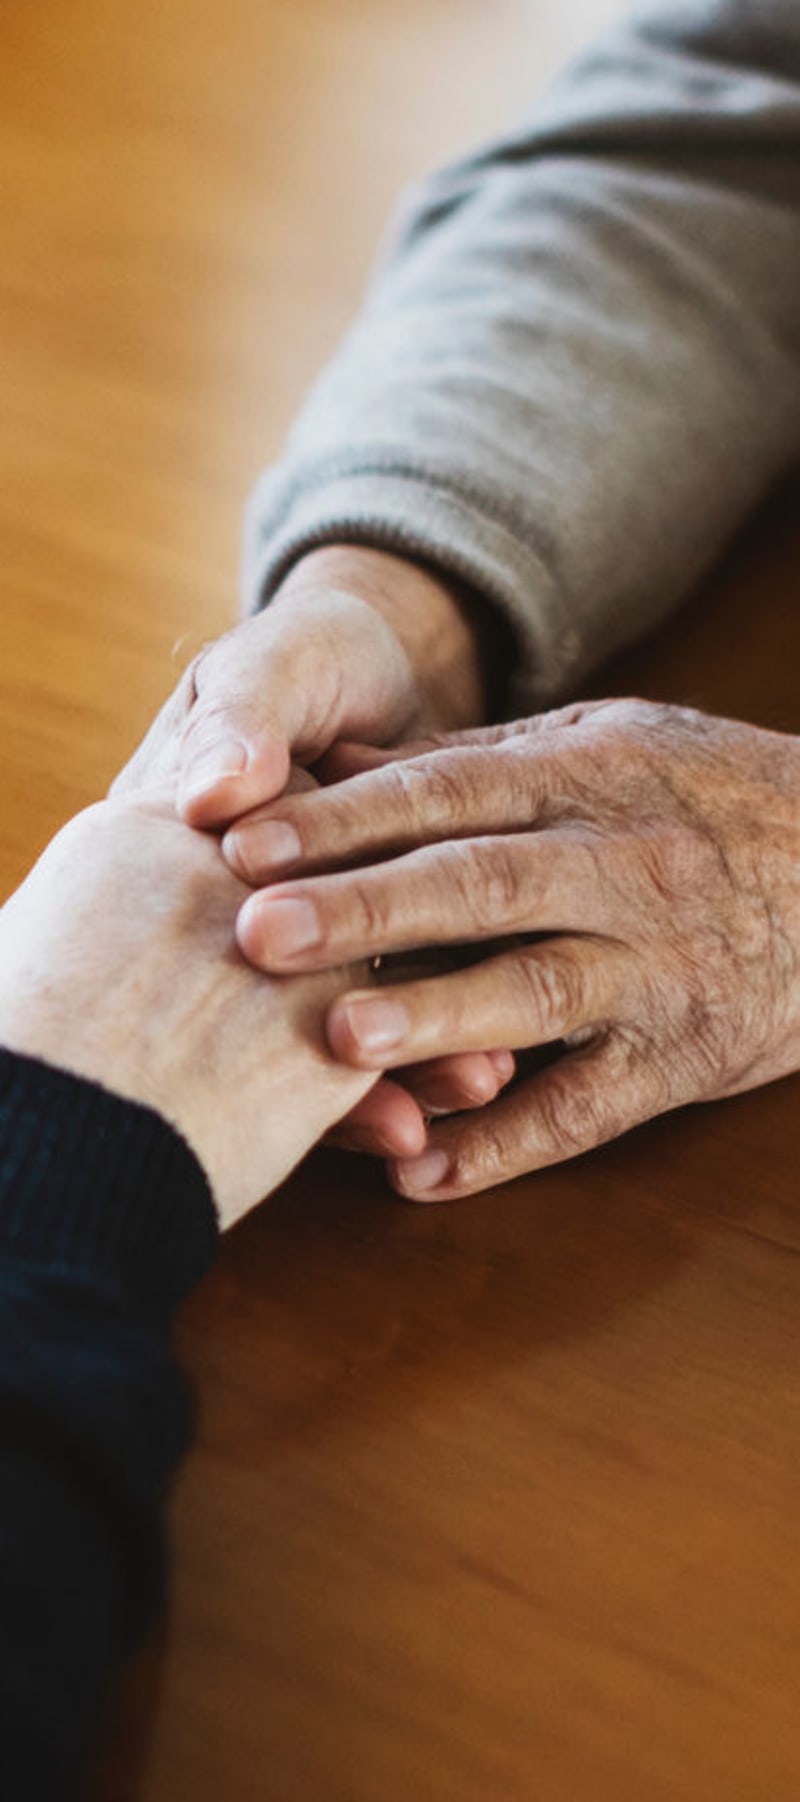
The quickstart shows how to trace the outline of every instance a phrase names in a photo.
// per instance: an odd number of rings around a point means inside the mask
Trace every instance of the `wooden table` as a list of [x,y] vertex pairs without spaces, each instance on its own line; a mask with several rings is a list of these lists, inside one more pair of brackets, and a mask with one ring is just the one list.
[[[800,1788],[800,1459],[800,1217],[797,1204],[797,1081],[665,1119],[587,1159],[447,1209],[415,1209],[392,1200],[371,1165],[320,1153],[280,1195],[227,1239],[217,1270],[186,1308],[179,1339],[199,1392],[202,1428],[174,1501],[176,1571],[169,1624],[122,1684],[90,1794],[99,1802],[601,1802],[794,1802]],[[406,5],[242,0],[103,5],[100,0],[8,0],[4,10],[1,456],[3,885],[10,887],[58,822],[102,789],[172,682],[171,663],[232,619],[235,540],[242,497],[258,463],[273,453],[307,378],[353,307],[369,243],[403,174],[499,117],[539,65],[535,32],[522,70],[515,1],[407,0]],[[764,515],[701,600],[625,667],[598,677],[597,692],[634,687],[800,731],[800,511],[796,483]]]

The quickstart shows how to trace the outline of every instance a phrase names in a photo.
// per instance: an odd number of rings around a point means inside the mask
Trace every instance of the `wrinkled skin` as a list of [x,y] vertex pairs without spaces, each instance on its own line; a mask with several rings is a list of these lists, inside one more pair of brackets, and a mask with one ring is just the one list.
[[[484,717],[483,666],[492,661],[449,583],[400,557],[359,546],[328,546],[307,555],[293,568],[267,610],[239,624],[195,657],[111,791],[117,797],[144,795],[156,787],[174,790],[179,814],[190,825],[217,832],[256,804],[272,799],[296,781],[298,765],[311,766],[341,738],[357,738],[381,745],[423,730],[441,729]],[[426,1146],[426,1115],[479,1106],[494,1098],[513,1072],[513,1059],[506,1050],[488,1055],[481,1050],[398,1072],[399,1080],[377,1082],[335,1136],[339,1143],[378,1154],[413,1155]]]
[[[800,1067],[800,740],[692,711],[633,700],[578,705],[509,725],[417,742],[387,753],[342,746],[328,765],[333,787],[273,803],[230,830],[222,844],[233,868],[249,883],[270,883],[244,903],[236,930],[244,954],[264,971],[317,970],[361,954],[386,956],[409,947],[507,940],[464,970],[339,997],[328,1013],[328,1038],[339,1059],[361,1069],[385,1068],[481,1047],[559,1046],[563,1053],[481,1112],[433,1124],[425,1154],[393,1163],[390,1173],[401,1192],[419,1199],[448,1199],[586,1151],[665,1110],[764,1084]],[[286,826],[297,834],[296,854],[287,861]]]

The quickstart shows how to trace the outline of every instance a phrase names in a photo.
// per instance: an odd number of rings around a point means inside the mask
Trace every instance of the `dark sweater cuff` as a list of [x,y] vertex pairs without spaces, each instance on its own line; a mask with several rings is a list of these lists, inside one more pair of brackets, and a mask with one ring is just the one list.
[[9,1255],[97,1279],[124,1291],[131,1304],[152,1317],[167,1318],[212,1262],[218,1237],[216,1215],[206,1176],[193,1152],[170,1125],[151,1109],[116,1096],[95,1083],[26,1056],[0,1049],[0,1258]]

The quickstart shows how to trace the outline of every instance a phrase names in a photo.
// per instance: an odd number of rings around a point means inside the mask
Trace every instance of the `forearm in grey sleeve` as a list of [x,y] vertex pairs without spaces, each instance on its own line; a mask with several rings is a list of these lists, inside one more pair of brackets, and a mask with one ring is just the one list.
[[411,197],[358,321],[310,397],[280,461],[260,480],[248,516],[245,581],[248,606],[262,605],[299,554],[331,539],[364,542],[422,558],[464,579],[511,622],[520,648],[507,705],[523,711],[561,694],[601,657],[647,630],[687,593],[747,511],[800,449],[800,5],[794,0],[667,0],[638,9],[574,63],[518,130],[430,180]]

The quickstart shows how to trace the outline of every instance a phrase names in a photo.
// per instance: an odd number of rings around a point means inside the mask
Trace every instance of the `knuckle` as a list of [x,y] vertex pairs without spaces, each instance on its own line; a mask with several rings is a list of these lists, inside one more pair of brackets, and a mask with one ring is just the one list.
[[437,757],[434,767],[440,816],[444,826],[480,819],[489,810],[495,812],[498,798],[505,801],[511,792],[519,762],[519,742],[511,746],[502,743],[492,746],[475,746],[467,743]]
[[523,888],[520,861],[515,849],[502,839],[488,839],[450,848],[450,875],[457,888],[464,910],[479,933],[490,936],[502,929],[510,929],[522,925],[524,917]]
[[198,749],[205,741],[218,735],[220,726],[224,724],[231,711],[231,696],[211,693],[192,701],[184,715],[181,733],[184,750],[189,753]]
[[[391,931],[393,909],[390,897],[382,883],[355,875],[349,879],[342,899],[346,901],[346,907],[342,909],[342,914],[347,923],[347,937],[358,940],[359,950],[366,946],[379,946],[385,942]],[[327,924],[327,937],[333,936],[334,916],[330,915]]]
[[644,1080],[638,1050],[620,1041],[612,1047],[611,1035],[591,1073],[588,1065],[573,1064],[573,1056],[579,1060],[582,1053],[566,1054],[539,1087],[537,1101],[540,1125],[556,1159],[566,1159],[586,1152],[619,1136],[635,1124],[659,1111],[649,1080]]
[[464,1133],[452,1149],[451,1170],[448,1181],[463,1194],[477,1192],[494,1185],[516,1172],[519,1162],[512,1160],[508,1138],[498,1123],[494,1125],[489,1117],[484,1116],[479,1123]]
[[634,695],[625,695],[611,698],[601,703],[599,710],[601,716],[606,722],[610,721],[625,726],[655,723],[667,709],[663,703],[648,701]]
[[385,766],[379,774],[380,807],[414,831],[429,811],[431,784],[429,779],[418,764],[399,761]]
[[[455,841],[442,846],[436,855],[440,892],[447,895],[451,903],[455,903],[460,916],[469,919],[475,927],[479,924],[477,906],[477,886],[473,848],[464,842]],[[427,860],[433,854],[422,852],[419,856]],[[431,868],[431,875],[435,881],[435,874]]]
[[564,960],[529,953],[515,960],[510,971],[512,983],[517,999],[537,1038],[544,1042],[562,1037],[581,1016],[584,984],[579,971]]
[[257,719],[261,704],[263,683],[255,654],[256,648],[253,635],[258,629],[263,615],[255,619],[245,620],[217,639],[207,642],[193,657],[184,672],[179,686],[185,714],[184,739],[191,740],[213,733],[219,722],[224,722],[233,713],[249,712]]
[[604,1137],[612,1137],[637,1121],[669,1110],[675,1103],[676,1095],[674,1062],[665,1025],[654,1008],[634,1025],[617,1025],[605,1044],[604,1063],[606,1090],[619,1098],[617,1118],[608,1124]]
[[597,1140],[600,1122],[598,1106],[581,1090],[576,1091],[566,1074],[559,1078],[552,1076],[542,1087],[538,1098],[537,1109],[544,1137],[556,1156],[566,1158],[578,1155]]
[[598,723],[605,727],[611,726],[619,736],[621,743],[628,748],[633,743],[642,750],[648,750],[670,730],[679,710],[670,703],[645,699],[637,696],[623,696],[609,700],[601,704]]
[[488,921],[489,926],[497,919],[513,926],[519,919],[521,910],[523,885],[519,858],[516,849],[503,840],[491,841],[488,851],[482,857]]
[[451,829],[463,815],[466,795],[463,780],[459,775],[457,754],[439,753],[420,761],[399,762],[386,766],[383,773],[386,804],[397,812],[411,830],[424,826],[445,830]]

